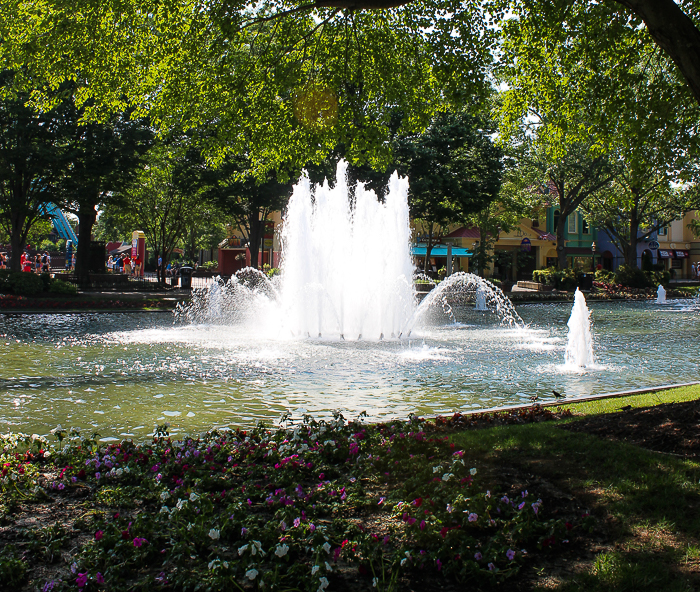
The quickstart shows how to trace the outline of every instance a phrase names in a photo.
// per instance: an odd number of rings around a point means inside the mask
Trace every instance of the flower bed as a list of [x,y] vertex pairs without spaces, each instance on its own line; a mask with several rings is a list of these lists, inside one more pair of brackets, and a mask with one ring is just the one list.
[[172,309],[172,305],[156,299],[150,300],[141,300],[75,299],[31,298],[13,295],[0,295],[0,310],[28,310],[45,309],[49,310],[72,309],[136,309],[162,307],[166,306]]
[[[305,420],[303,424],[272,430],[260,426],[249,431],[211,432],[201,437],[172,441],[166,425],[158,427],[152,442],[139,444],[128,441],[106,445],[60,428],[53,431],[60,444],[53,450],[41,436],[7,436],[0,439],[3,506],[51,501],[80,504],[80,515],[71,526],[82,540],[68,566],[46,562],[46,544],[39,545],[40,551],[23,554],[6,546],[0,576],[20,587],[31,562],[44,557],[43,582],[33,582],[46,590],[249,590],[332,590],[352,584],[356,589],[396,590],[401,581],[425,581],[428,589],[440,590],[451,582],[460,586],[492,584],[513,577],[537,550],[550,550],[573,535],[589,518],[573,524],[547,514],[547,501],[517,486],[490,492],[480,481],[479,467],[464,461],[468,454],[452,445],[444,430],[473,421],[489,422],[487,415],[468,420],[462,415],[430,422],[415,418],[370,427],[358,421],[348,423],[338,414],[332,422]],[[491,415],[508,423],[552,418],[537,407],[530,417],[511,413]],[[19,537],[45,541],[65,540],[67,528],[49,533],[45,529]]]

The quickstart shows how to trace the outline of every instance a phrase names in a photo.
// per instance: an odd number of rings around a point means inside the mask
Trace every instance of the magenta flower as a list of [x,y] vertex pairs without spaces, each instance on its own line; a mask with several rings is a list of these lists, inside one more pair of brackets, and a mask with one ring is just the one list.
[[386,499],[386,497],[380,497],[378,504],[379,505],[383,504]]
[[82,589],[87,584],[88,578],[88,574],[86,573],[79,573],[76,579],[76,583],[78,587],[78,588]]
[[103,575],[99,572],[97,572],[95,579],[95,580],[98,584],[102,584],[104,583],[104,579]]
[[104,534],[102,530],[98,530],[95,534],[95,540],[99,541],[100,540],[102,539]]
[[426,524],[425,520],[422,520],[419,526],[421,530],[424,530],[426,526]]
[[436,559],[437,570],[440,571],[441,571],[442,565],[442,563],[440,559]]
[[133,539],[133,545],[138,548],[142,546],[143,544],[147,544],[148,542],[145,538],[137,537]]

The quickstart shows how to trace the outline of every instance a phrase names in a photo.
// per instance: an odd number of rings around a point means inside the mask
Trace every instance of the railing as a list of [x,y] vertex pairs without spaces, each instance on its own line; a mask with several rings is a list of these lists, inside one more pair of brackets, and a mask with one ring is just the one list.
[[[153,291],[175,289],[179,289],[181,277],[177,276],[166,277],[166,286],[161,285],[155,272],[147,272],[142,276],[138,277],[121,273],[107,272],[109,273],[90,274],[90,289],[100,289],[108,291]],[[206,277],[192,276],[191,281],[191,288],[205,288],[214,281],[216,277]],[[73,273],[56,273],[54,276],[77,285],[77,279]]]

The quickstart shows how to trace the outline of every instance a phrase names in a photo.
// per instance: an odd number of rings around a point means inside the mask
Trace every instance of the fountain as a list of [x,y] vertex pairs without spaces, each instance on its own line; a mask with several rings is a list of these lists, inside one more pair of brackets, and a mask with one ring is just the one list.
[[577,369],[591,368],[594,364],[594,359],[590,326],[590,312],[587,306],[585,298],[582,292],[578,288],[575,293],[574,302],[568,324],[568,339],[565,354],[565,363],[566,367]]
[[393,174],[383,201],[360,183],[351,191],[346,182],[346,162],[338,163],[336,185],[331,187],[327,181],[313,188],[305,175],[295,187],[284,220],[282,236],[283,255],[278,285],[274,285],[264,274],[248,268],[239,272],[226,283],[219,279],[210,289],[195,293],[191,304],[178,311],[178,316],[192,323],[238,324],[251,322],[266,336],[280,338],[311,338],[329,340],[376,340],[405,338],[435,309],[455,321],[451,305],[473,303],[476,310],[493,312],[504,326],[522,327],[523,323],[509,299],[493,284],[473,274],[458,272],[441,282],[418,304],[413,284],[414,268],[410,253],[410,229],[407,197],[408,181]]
[[657,290],[657,296],[656,303],[659,304],[666,304],[666,291],[660,283]]

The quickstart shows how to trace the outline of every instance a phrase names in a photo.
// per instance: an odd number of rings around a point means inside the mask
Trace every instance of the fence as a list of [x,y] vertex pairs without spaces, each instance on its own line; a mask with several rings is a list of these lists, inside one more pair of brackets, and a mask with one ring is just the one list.
[[[164,289],[179,289],[179,276],[166,277],[166,285],[164,286],[158,282],[158,278],[155,272],[147,272],[141,277],[128,276],[122,273],[110,273],[100,274],[90,274],[90,281],[89,288],[107,291],[160,291]],[[216,280],[214,276],[205,277],[193,276],[191,282],[191,288],[205,288]],[[58,274],[54,277],[59,277],[66,281],[77,284],[77,279],[74,274]],[[229,277],[222,276],[226,281]]]

